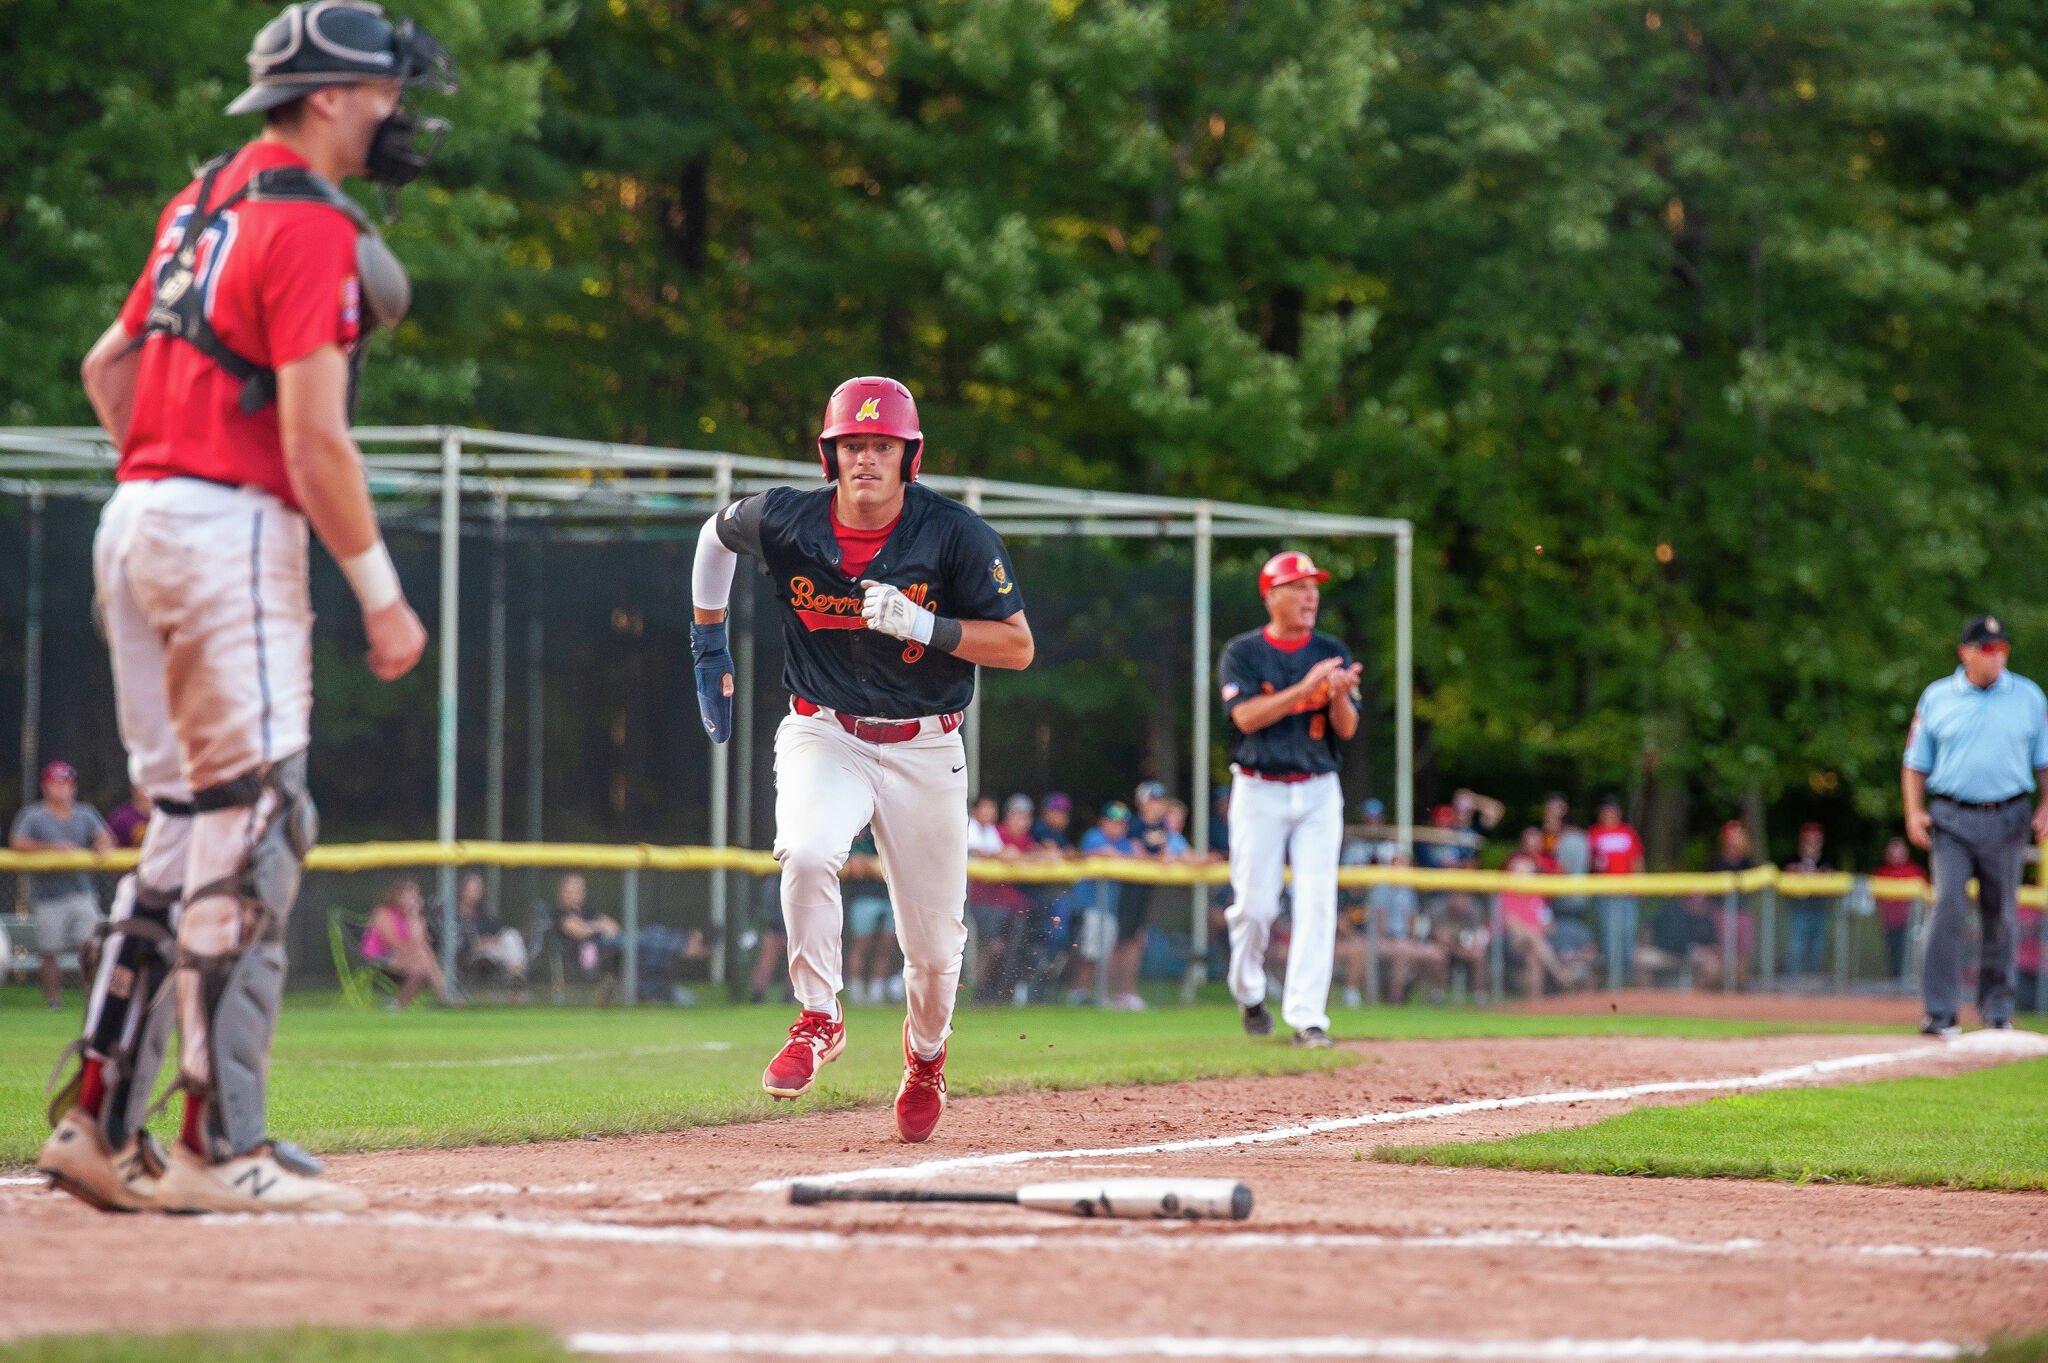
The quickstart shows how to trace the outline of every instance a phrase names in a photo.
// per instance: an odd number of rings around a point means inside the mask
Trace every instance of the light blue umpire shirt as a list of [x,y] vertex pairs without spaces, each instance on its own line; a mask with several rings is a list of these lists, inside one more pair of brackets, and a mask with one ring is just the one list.
[[2007,671],[1988,689],[1974,686],[1960,665],[1953,675],[1930,684],[1921,695],[1909,733],[1902,765],[1926,774],[1928,793],[1970,803],[1996,802],[2036,790],[2035,770],[2048,767],[2048,696],[2031,680]]

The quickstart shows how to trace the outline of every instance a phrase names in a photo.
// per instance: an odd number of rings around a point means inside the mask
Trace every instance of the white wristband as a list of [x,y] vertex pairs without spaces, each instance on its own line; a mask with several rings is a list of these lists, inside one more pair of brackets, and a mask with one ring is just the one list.
[[911,631],[912,640],[921,645],[930,645],[937,618],[934,612],[922,607],[917,607],[913,604],[914,613],[912,618]]
[[385,543],[379,537],[370,548],[338,563],[366,615],[376,613],[402,599],[403,594],[395,568]]

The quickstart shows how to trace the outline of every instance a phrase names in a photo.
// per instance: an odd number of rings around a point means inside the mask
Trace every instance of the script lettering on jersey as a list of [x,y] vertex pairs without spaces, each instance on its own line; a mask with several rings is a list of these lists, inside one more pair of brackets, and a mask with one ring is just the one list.
[[[864,598],[859,595],[833,595],[819,592],[814,582],[808,577],[798,576],[791,579],[789,589],[790,606],[811,632],[826,629],[860,629],[866,627],[861,612]],[[930,608],[930,586],[926,583],[917,583],[902,589],[905,596],[915,604]],[[914,663],[924,652],[923,646],[911,641],[904,651],[904,662]]]
[[[194,285],[200,290],[205,316],[212,319],[216,289],[227,259],[239,237],[239,221],[234,210],[230,209],[220,214],[200,235],[196,245],[194,264]],[[156,249],[161,253],[153,268],[152,289],[161,289],[194,208],[187,204],[178,210],[159,238]]]

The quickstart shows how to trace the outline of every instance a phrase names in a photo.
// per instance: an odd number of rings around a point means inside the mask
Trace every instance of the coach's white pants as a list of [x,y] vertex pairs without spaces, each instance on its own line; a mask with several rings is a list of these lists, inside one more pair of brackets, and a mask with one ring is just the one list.
[[[96,589],[109,641],[120,735],[129,757],[131,779],[153,797],[181,800],[307,748],[312,698],[312,615],[308,576],[308,529],[303,517],[266,492],[181,478],[121,484],[103,512],[94,545]],[[268,804],[216,810],[185,820],[153,819],[142,852],[142,880],[160,888],[204,886],[236,872],[270,808]],[[242,919],[235,900],[217,896],[188,907],[179,924],[179,942],[192,951],[215,955],[238,946]],[[189,843],[181,876],[159,863],[174,839]]]
[[1338,776],[1326,773],[1301,782],[1270,782],[1238,774],[1232,782],[1229,811],[1230,869],[1234,900],[1226,915],[1232,942],[1228,981],[1234,999],[1243,1007],[1260,1002],[1265,995],[1265,958],[1287,868],[1292,867],[1292,930],[1282,1002],[1282,1020],[1297,1030],[1329,1027],[1327,1004],[1332,975],[1337,896],[1336,876],[1342,835],[1342,794]]
[[946,733],[936,719],[927,719],[919,737],[895,744],[870,744],[846,732],[829,710],[810,716],[791,713],[781,721],[776,734],[776,856],[782,865],[781,890],[793,991],[805,1009],[836,1014],[842,982],[842,908],[839,872],[859,831],[872,823],[884,880],[888,886],[901,948],[910,1045],[921,1055],[933,1056],[949,1035],[967,931],[965,926],[967,791],[964,748],[958,732]]

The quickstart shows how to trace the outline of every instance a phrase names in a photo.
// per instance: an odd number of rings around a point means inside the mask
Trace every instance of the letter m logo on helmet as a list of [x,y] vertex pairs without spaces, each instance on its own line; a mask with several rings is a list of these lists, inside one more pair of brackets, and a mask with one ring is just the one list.
[[881,435],[904,441],[902,476],[905,483],[915,480],[921,463],[922,437],[915,400],[909,390],[891,377],[869,376],[849,379],[836,389],[828,402],[818,444],[825,477],[837,479],[836,441],[839,437],[856,434]]

